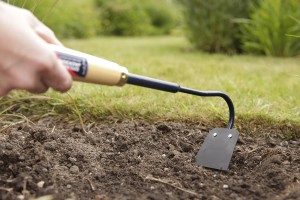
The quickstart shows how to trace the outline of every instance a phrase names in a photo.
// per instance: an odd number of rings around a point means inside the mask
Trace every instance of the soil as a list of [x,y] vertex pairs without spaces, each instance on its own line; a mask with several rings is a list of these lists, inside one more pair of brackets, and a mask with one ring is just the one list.
[[277,134],[263,134],[264,129],[258,130],[255,137],[242,131],[233,155],[228,171],[221,171],[204,168],[195,164],[195,156],[206,136],[211,128],[198,123],[176,122],[146,122],[142,120],[128,121],[112,120],[99,122],[86,125],[85,129],[73,123],[68,123],[51,118],[40,119],[36,124],[26,123],[10,126],[1,132],[0,141],[0,199],[30,199],[50,195],[54,199],[91,199],[95,200],[124,199],[147,199],[151,200],[168,199],[209,199],[213,200],[224,199],[273,199],[300,199],[300,139],[286,139]]

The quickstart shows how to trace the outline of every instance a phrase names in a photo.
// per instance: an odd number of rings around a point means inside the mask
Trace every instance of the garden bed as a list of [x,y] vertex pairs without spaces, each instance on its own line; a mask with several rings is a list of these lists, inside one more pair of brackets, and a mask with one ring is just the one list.
[[73,123],[68,123],[52,118],[44,118],[34,124],[28,123],[14,125],[2,131],[0,139],[0,199],[27,199],[50,195],[55,199],[93,199],[97,200],[112,199],[251,199],[300,199],[300,141],[296,139],[290,140],[271,134],[267,137],[263,130],[257,130],[257,136],[251,136],[242,132],[237,145],[228,171],[220,171],[202,168],[194,163],[195,156],[210,129],[199,123],[171,122],[148,122],[141,120],[132,121],[124,120],[117,120],[102,121],[86,125],[84,131],[80,125]]

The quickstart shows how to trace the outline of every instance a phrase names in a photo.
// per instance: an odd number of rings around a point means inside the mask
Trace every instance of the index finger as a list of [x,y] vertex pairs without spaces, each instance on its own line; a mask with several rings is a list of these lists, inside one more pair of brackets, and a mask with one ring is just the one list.
[[52,30],[40,22],[40,24],[36,27],[34,29],[37,34],[45,41],[48,43],[54,44],[56,45],[63,46],[63,45],[57,38]]

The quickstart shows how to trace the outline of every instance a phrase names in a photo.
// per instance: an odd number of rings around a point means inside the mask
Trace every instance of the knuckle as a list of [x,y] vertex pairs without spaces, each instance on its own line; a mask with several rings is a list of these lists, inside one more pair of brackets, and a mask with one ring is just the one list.
[[69,90],[71,88],[72,82],[68,80],[64,81],[63,81],[61,85],[61,92],[65,92]]
[[23,15],[29,19],[34,19],[35,18],[32,12],[26,9],[22,9]]
[[49,28],[45,26],[45,28],[47,32],[48,35],[49,33],[49,35],[54,37],[55,36],[54,31]]
[[55,36],[54,32],[49,28],[45,25],[43,24],[41,24],[36,28],[38,32],[39,31],[42,35],[43,34],[47,35],[51,37]]
[[72,81],[70,77],[66,76],[62,76],[58,82],[57,85],[56,90],[61,91],[59,92],[64,92],[68,91],[71,87],[72,85]]
[[48,53],[44,53],[46,54],[40,58],[42,59],[40,59],[38,64],[39,64],[41,71],[42,72],[49,72],[54,69],[55,65],[56,65],[57,59],[54,53],[52,52],[46,52]]

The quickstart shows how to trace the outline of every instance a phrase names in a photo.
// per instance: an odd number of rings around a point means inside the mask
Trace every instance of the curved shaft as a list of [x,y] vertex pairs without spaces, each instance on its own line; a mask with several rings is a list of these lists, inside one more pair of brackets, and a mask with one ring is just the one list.
[[127,83],[129,84],[150,88],[165,91],[175,93],[180,92],[199,96],[210,97],[222,97],[226,102],[228,106],[229,110],[229,117],[228,128],[231,129],[233,128],[235,115],[234,106],[232,101],[228,95],[222,92],[216,91],[201,91],[193,89],[182,87],[176,83],[169,82],[151,78],[134,74],[129,73],[128,76]]
[[229,110],[229,117],[228,128],[231,129],[233,128],[234,124],[235,113],[234,106],[232,101],[228,95],[222,92],[216,91],[201,91],[188,88],[182,87],[180,87],[179,92],[188,93],[186,94],[191,94],[199,96],[208,97],[219,97],[223,98],[226,102],[228,106]]

